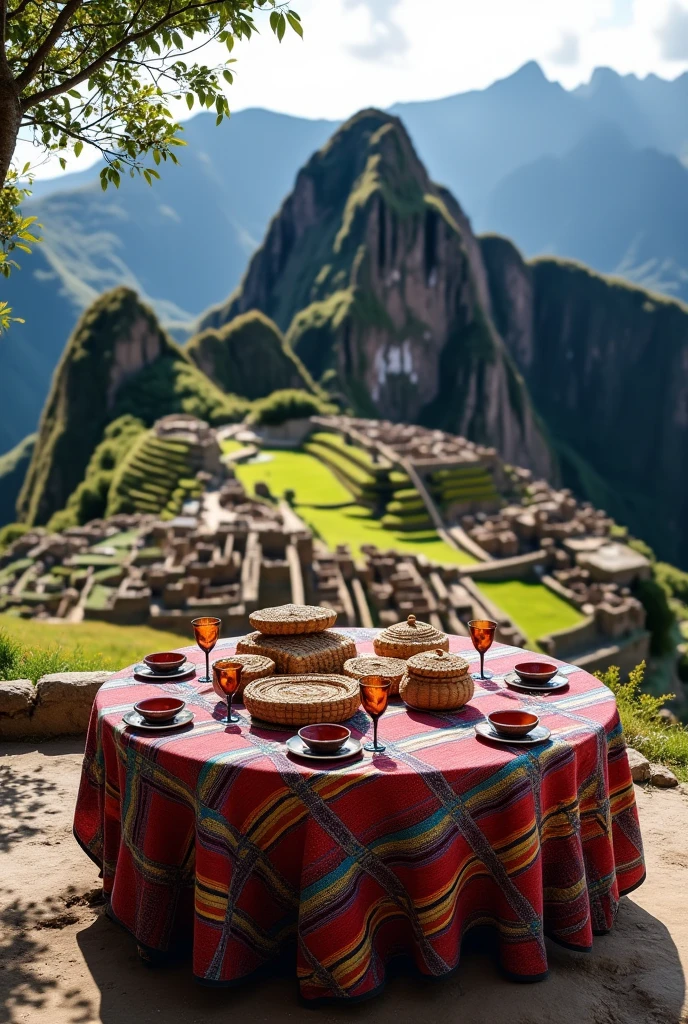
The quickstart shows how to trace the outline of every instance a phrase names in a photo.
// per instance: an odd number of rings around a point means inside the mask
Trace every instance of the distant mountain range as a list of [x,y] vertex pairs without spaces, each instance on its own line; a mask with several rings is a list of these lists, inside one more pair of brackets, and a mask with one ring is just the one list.
[[[449,187],[472,219],[474,229],[509,234],[527,256],[548,253],[584,260],[597,269],[688,299],[685,215],[688,175],[680,160],[688,158],[688,73],[669,83],[652,75],[642,80],[598,68],[589,84],[571,92],[547,80],[536,63],[487,88],[433,101],[397,105],[391,111],[402,119],[432,178]],[[151,189],[140,181],[125,179],[119,190],[100,191],[95,168],[39,185],[29,210],[42,222],[45,241],[2,288],[2,295],[28,323],[14,326],[2,341],[4,373],[0,376],[0,453],[10,448],[35,429],[59,356],[80,312],[104,290],[123,283],[139,292],[179,341],[188,336],[199,313],[234,289],[279,203],[291,187],[298,169],[329,137],[337,124],[247,109],[216,129],[212,114],[200,114],[187,122],[182,167],[168,167]]]

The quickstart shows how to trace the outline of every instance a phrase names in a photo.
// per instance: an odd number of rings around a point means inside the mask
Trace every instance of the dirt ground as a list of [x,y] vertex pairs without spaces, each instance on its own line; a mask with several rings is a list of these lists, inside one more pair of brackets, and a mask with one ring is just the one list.
[[688,788],[661,792],[636,789],[646,850],[648,877],[642,888],[622,900],[616,927],[610,935],[596,939],[592,954],[573,954],[550,944],[550,980],[521,986],[502,979],[489,953],[468,952],[453,977],[433,982],[398,973],[379,997],[363,1004],[312,1009],[300,1003],[293,974],[285,970],[271,979],[230,990],[207,990],[194,983],[189,964],[153,970],[140,963],[132,940],[104,916],[96,869],[78,847],[70,831],[82,755],[78,741],[55,741],[35,747],[6,744],[0,752],[0,1022],[41,1021],[50,1024],[135,1024],[159,1020],[166,1024],[291,1022],[304,1019],[315,1024],[430,1024],[438,1021],[497,1024],[676,1024],[688,1022],[685,975],[688,967]]

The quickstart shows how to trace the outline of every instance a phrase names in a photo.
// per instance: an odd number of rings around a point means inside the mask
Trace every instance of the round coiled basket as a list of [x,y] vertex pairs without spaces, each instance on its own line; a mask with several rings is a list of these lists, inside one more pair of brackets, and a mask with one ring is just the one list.
[[325,674],[306,674],[302,675],[274,676],[249,683],[243,694],[244,705],[253,717],[271,723],[299,728],[303,725],[342,722],[353,716],[360,705],[360,694],[358,680],[345,675]]
[[383,657],[371,655],[364,655],[347,660],[343,667],[343,672],[347,675],[360,679],[366,676],[378,675],[391,684],[389,691],[390,696],[395,696],[399,694],[399,685],[406,669],[406,662],[401,659]]

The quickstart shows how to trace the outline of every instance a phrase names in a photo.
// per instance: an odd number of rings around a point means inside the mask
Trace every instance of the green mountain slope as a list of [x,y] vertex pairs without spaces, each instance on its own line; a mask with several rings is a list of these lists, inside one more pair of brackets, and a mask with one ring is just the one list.
[[34,450],[36,435],[31,434],[3,456],[0,457],[0,526],[14,521],[16,517],[16,502]]
[[194,336],[189,343],[186,350],[197,366],[223,390],[252,399],[262,398],[277,390],[288,389],[313,389],[313,381],[303,365],[286,344],[282,334],[273,321],[258,311],[254,310],[234,319],[219,329],[209,328]]
[[201,323],[204,328],[216,328],[251,310],[259,309],[287,333],[287,342],[315,378],[343,395],[358,412],[398,420],[415,421],[457,432],[498,447],[507,459],[546,473],[551,467],[549,453],[535,425],[524,385],[492,322],[479,249],[464,214],[451,195],[431,182],[399,120],[371,109],[352,118],[303,166],[292,191],[271,223],[263,244],[251,261],[241,286],[223,305],[210,310]]
[[649,543],[664,560],[688,566],[688,364],[688,306],[623,282],[597,274],[579,264],[545,258],[526,263],[510,241],[489,235],[481,240],[497,324],[526,382],[536,408],[557,448],[565,478],[580,494],[605,505],[608,512]]
[[221,392],[162,330],[152,311],[129,289],[120,288],[105,294],[82,316],[62,355],[41,420],[35,448],[18,502],[19,519],[33,524],[44,523],[64,505],[83,477],[107,424],[128,413],[149,425],[164,414],[183,410],[214,422],[230,421],[246,413],[249,404]]

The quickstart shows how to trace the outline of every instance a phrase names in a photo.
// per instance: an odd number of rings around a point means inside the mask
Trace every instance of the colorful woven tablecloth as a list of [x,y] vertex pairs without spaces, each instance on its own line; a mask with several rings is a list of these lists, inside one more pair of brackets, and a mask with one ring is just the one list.
[[[496,928],[502,968],[514,976],[535,980],[547,973],[545,935],[576,950],[589,950],[594,935],[612,928],[620,896],[643,882],[644,862],[632,782],[614,695],[595,678],[570,664],[561,666],[570,686],[558,694],[533,697],[506,689],[503,674],[525,656],[522,650],[495,644],[485,659],[496,678],[477,687],[472,703],[458,714],[427,714],[392,701],[378,729],[387,752],[330,768],[297,763],[286,754],[285,741],[293,731],[256,726],[240,704],[240,725],[220,725],[225,706],[205,683],[137,683],[130,668],[109,679],[98,692],[91,718],[75,819],[75,837],[101,868],[111,916],[130,930],[141,948],[164,953],[192,945],[194,975],[205,983],[232,983],[265,966],[295,939],[297,975],[304,998],[368,996],[384,983],[386,964],[397,955],[409,956],[422,974],[438,977],[458,966],[462,937],[477,924]],[[552,732],[551,741],[529,748],[498,746],[475,737],[474,725],[494,710],[528,705]],[[181,696],[196,715],[192,727],[177,732],[144,734],[125,727],[121,716],[138,700],[164,691]],[[355,736],[373,731],[370,720],[361,709],[349,723]],[[351,630],[361,654],[372,651],[373,630]],[[477,662],[468,639],[451,636],[450,648]],[[189,647],[185,653],[201,667],[201,651]],[[215,651],[230,651],[237,641],[223,640]]]

